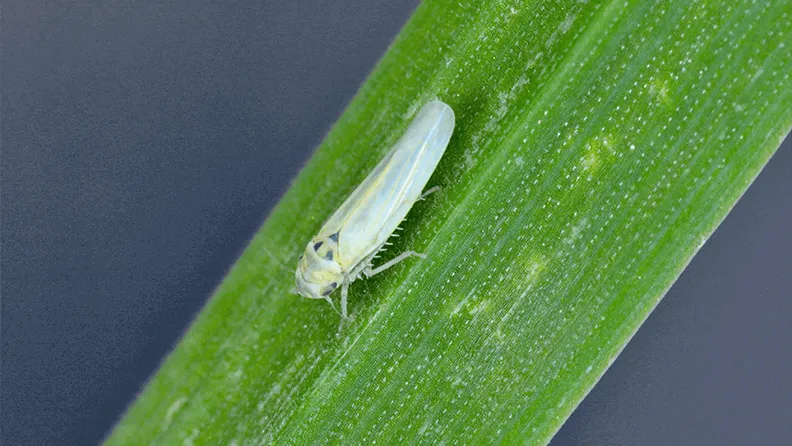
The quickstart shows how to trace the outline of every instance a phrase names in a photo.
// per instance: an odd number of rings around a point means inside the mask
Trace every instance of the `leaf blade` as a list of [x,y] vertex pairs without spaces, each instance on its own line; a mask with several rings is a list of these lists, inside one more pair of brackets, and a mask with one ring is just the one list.
[[[109,441],[122,441],[132,432],[165,442],[190,438],[223,441],[333,442],[412,441],[546,442],[610,363],[780,143],[790,126],[788,61],[790,6],[779,3],[735,6],[723,14],[718,5],[673,1],[594,4],[516,2],[517,7],[497,4],[476,9],[453,2],[424,3],[334,129],[144,395]],[[333,313],[285,294],[290,285],[262,252],[263,247],[292,261],[305,241],[402,131],[412,111],[434,94],[454,106],[459,128],[435,177],[443,185],[442,200],[419,204],[406,221],[407,231],[398,246],[426,251],[430,258],[352,287],[357,322],[338,336]]]

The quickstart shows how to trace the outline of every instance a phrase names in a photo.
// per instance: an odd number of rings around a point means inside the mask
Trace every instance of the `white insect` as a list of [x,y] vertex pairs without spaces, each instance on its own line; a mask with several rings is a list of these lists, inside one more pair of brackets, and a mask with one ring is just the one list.
[[296,272],[296,290],[302,296],[313,299],[324,299],[333,306],[330,294],[340,286],[342,318],[347,318],[347,297],[349,284],[362,276],[370,277],[383,271],[411,256],[425,257],[420,253],[407,251],[378,267],[372,267],[372,260],[381,249],[416,201],[437,190],[437,186],[422,194],[421,193],[447,147],[455,125],[454,113],[450,106],[438,100],[433,100],[424,106],[395,145],[366,178],[351,194],[323,226],[319,232],[309,243],[300,258]]

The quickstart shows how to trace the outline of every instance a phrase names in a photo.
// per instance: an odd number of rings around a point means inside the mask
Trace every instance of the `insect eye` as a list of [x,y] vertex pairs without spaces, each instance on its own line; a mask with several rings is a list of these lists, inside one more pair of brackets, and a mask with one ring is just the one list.
[[332,250],[328,250],[327,254],[325,255],[325,259],[329,260],[333,260],[334,257],[333,252]]
[[313,248],[316,252],[323,244],[322,240],[321,242],[320,240],[319,242],[315,243],[313,247]]
[[327,296],[333,292],[337,287],[338,286],[336,282],[332,282],[328,287],[322,294],[323,296]]
[[299,260],[302,260],[303,256],[303,255],[302,253],[299,257]]
[[339,232],[337,232],[329,236],[329,239],[335,243],[339,242],[338,241],[339,236]]

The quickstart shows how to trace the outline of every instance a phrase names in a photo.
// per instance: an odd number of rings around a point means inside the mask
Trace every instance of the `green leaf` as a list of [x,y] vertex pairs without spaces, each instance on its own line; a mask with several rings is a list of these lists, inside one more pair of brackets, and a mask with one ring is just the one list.
[[[479,2],[440,0],[422,4],[179,344],[106,443],[301,444],[436,444],[543,443],[548,441],[605,370],[775,151],[792,124],[792,2],[625,1]],[[428,254],[425,260],[411,259],[374,278],[353,283],[349,297],[353,321],[339,328],[339,317],[326,303],[290,296],[294,277],[269,256],[268,251],[291,267],[312,235],[396,140],[420,105],[438,96],[456,111],[457,129],[431,183],[443,189],[413,208],[389,257],[409,248]]]

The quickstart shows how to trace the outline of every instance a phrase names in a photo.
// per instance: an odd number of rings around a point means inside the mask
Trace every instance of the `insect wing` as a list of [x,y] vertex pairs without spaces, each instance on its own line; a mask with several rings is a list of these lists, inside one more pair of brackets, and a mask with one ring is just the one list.
[[346,270],[351,269],[383,244],[403,219],[418,198],[435,169],[447,146],[454,128],[454,113],[446,103],[434,100],[423,107],[393,148],[329,219],[318,234],[320,238],[339,232],[339,249],[337,261]]

